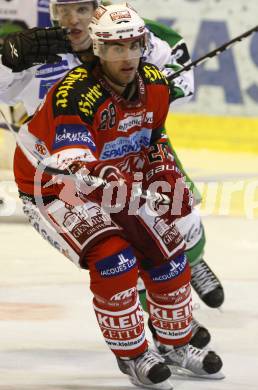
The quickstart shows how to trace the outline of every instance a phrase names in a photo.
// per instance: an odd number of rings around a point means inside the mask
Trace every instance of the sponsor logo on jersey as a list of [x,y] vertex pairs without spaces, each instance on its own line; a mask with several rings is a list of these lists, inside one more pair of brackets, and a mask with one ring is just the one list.
[[122,308],[122,313],[119,309],[114,312],[105,308],[104,312],[96,306],[94,306],[95,311],[98,322],[106,342],[110,348],[114,350],[127,351],[138,348],[144,344],[146,348],[147,345],[145,337],[144,326],[143,312],[139,304],[132,307],[126,308]]
[[136,295],[136,288],[134,287],[129,289],[121,291],[118,293],[114,295],[109,299],[112,301],[121,301],[128,300],[128,298],[135,297]]
[[70,211],[65,213],[63,221],[63,225],[71,234],[76,241],[81,245],[85,247],[93,240],[99,235],[103,233],[108,230],[118,230],[118,229],[111,220],[108,214],[103,213],[100,206],[97,206],[90,202],[86,202],[82,208],[75,208]]
[[138,152],[142,149],[149,147],[150,143],[151,136],[152,130],[150,129],[144,128],[134,133],[127,137],[119,137],[113,141],[104,144],[100,157],[100,160],[108,160],[123,157],[131,153]]
[[38,139],[37,140],[34,145],[34,147],[33,154],[36,155],[39,160],[41,160],[45,158],[49,153],[46,144],[42,141]]
[[75,83],[79,81],[83,81],[84,79],[88,78],[88,72],[85,68],[81,67],[76,68],[70,72],[68,74],[59,85],[58,87],[55,95],[56,99],[56,107],[58,107],[67,108],[68,104],[68,97],[70,92],[74,89]]
[[145,123],[152,124],[153,122],[153,112],[147,112],[146,115],[145,119]]
[[133,288],[118,293],[108,299],[102,297],[95,293],[94,296],[97,302],[106,307],[107,308],[112,307],[110,308],[115,308],[118,310],[124,310],[124,309],[134,305],[138,297],[136,288],[134,286]]
[[126,248],[120,253],[116,255],[110,256],[100,261],[96,264],[96,268],[99,272],[102,277],[111,277],[119,275],[124,273],[130,270],[136,266],[136,258],[130,248]]
[[154,268],[149,271],[151,279],[155,282],[163,282],[178,277],[184,270],[187,264],[187,258],[185,254],[182,254],[173,260],[168,263],[167,263],[160,267]]
[[168,84],[168,82],[167,80],[161,72],[155,67],[151,65],[145,65],[143,68],[144,73],[145,77],[151,81],[152,82],[161,81],[161,80],[165,81],[166,84]]
[[142,123],[142,119],[143,119],[142,115],[137,115],[139,116],[130,116],[125,119],[124,119],[120,121],[118,127],[118,131],[125,132],[126,132],[133,127],[137,126],[140,127]]
[[46,146],[39,142],[38,141],[35,145],[35,148],[38,153],[42,156],[45,156],[47,153],[48,152]]
[[101,86],[100,84],[96,84],[91,87],[88,88],[86,92],[80,95],[80,99],[78,103],[78,107],[81,112],[87,116],[92,115],[93,115],[93,109],[98,100],[104,95],[101,91]]
[[[129,345],[139,344],[135,341],[135,336],[139,336],[143,332],[143,328],[142,324],[143,320],[143,313],[140,307],[135,310],[130,312],[130,307],[127,311],[126,315],[116,315],[111,312],[103,315],[103,313],[98,312],[98,308],[96,308],[97,316],[98,321],[101,327],[105,329],[112,329],[113,333],[114,338],[114,332],[121,330],[129,328],[130,332],[127,336],[128,339],[130,333],[130,341]],[[129,340],[125,340],[119,343],[120,346],[126,346]],[[120,339],[126,338],[124,335],[120,335]],[[140,329],[138,329],[139,335],[136,331],[140,324]],[[106,331],[103,336],[105,337],[108,335]],[[117,336],[114,341],[117,342]],[[110,341],[112,340],[107,340]]]
[[149,309],[152,316],[152,322],[157,330],[159,335],[167,337],[169,333],[169,339],[180,339],[187,336],[191,330],[191,320],[192,306],[191,301],[188,300],[177,305],[177,308],[164,308],[154,303],[150,303]]
[[147,111],[146,116],[141,114],[139,115],[130,115],[126,118],[120,121],[118,127],[118,131],[125,132],[126,132],[130,129],[136,126],[140,127],[144,123],[152,124],[153,122],[153,112],[148,112]]
[[46,78],[55,76],[60,75],[67,72],[69,69],[68,61],[67,60],[63,60],[55,64],[45,64],[39,67],[36,72],[35,77],[38,78]]
[[56,133],[55,138],[53,144],[53,150],[68,146],[75,145],[79,145],[86,146],[93,151],[96,151],[96,146],[91,135],[87,129],[84,125],[72,124],[67,125],[59,125],[56,129]]

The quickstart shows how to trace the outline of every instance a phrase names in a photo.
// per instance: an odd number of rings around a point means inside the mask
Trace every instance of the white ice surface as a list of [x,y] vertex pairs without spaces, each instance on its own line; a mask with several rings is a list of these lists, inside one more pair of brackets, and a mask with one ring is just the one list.
[[[114,358],[105,345],[96,323],[91,303],[91,296],[87,272],[78,270],[38,236],[29,225],[19,224],[0,224],[1,243],[0,290],[0,390],[76,390],[83,389],[88,390],[115,389],[128,390],[133,387],[119,371]],[[204,220],[208,236],[208,241],[206,258],[222,280],[225,287],[226,301],[221,311],[210,309],[196,299],[200,304],[200,308],[195,311],[196,318],[208,327],[212,335],[212,344],[223,359],[226,378],[222,381],[192,380],[173,379],[175,389],[188,390],[258,390],[258,268],[257,241],[258,221],[248,221],[243,218],[227,218],[211,217]]]

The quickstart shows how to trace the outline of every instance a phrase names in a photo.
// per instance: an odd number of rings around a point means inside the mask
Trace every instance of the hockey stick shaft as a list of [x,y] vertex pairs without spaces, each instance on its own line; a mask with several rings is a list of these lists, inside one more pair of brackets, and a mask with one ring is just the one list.
[[167,77],[167,78],[170,82],[182,74],[181,73],[188,71],[198,66],[205,61],[218,55],[228,49],[235,44],[235,43],[240,42],[254,33],[258,32],[258,25],[242,34],[227,42],[215,49],[194,61],[189,64],[178,71]]
[[[0,107],[0,112],[8,128],[13,135],[15,139],[17,144],[27,159],[32,165],[34,168],[38,169],[43,172],[53,176],[57,176],[57,175],[69,177],[71,179],[75,181],[81,180],[88,185],[91,186],[91,185],[96,187],[101,186],[105,187],[108,183],[104,179],[97,177],[89,175],[84,175],[83,178],[80,176],[72,173],[67,170],[58,169],[45,164],[41,161],[36,158],[24,145],[17,132],[13,129],[11,124],[7,120],[3,112]],[[134,195],[140,196],[145,199],[160,202],[165,205],[172,203],[169,197],[163,194],[157,193],[153,193],[147,190],[143,190],[142,192]]]

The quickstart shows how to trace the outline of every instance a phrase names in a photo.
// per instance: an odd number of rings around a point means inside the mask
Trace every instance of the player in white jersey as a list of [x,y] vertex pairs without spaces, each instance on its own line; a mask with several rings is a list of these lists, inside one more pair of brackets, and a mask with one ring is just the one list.
[[[1,0],[0,13],[0,55],[2,51],[2,47],[5,37],[9,34],[37,26],[38,27],[43,27],[50,26],[49,5],[48,0]],[[16,107],[12,106],[8,106],[4,107],[6,113],[8,113],[13,123],[18,122],[25,116],[26,118],[26,112],[20,103]],[[6,127],[2,120],[0,120],[0,127]]]
[[[0,101],[10,104],[23,101],[29,115],[33,114],[49,88],[58,80],[66,74],[68,70],[73,68],[81,63],[92,59],[91,43],[88,33],[88,26],[94,9],[98,2],[82,0],[50,0],[52,20],[60,26],[69,28],[70,32],[69,37],[75,52],[61,55],[61,60],[58,62],[32,66],[35,62],[43,62],[42,53],[31,55],[30,45],[23,45],[23,36],[14,36],[13,41],[19,53],[18,61],[12,63],[12,58],[8,47],[2,58],[2,66],[0,63]],[[187,242],[188,258],[192,268],[192,284],[202,299],[211,307],[217,307],[221,305],[224,298],[222,286],[214,274],[208,267],[202,257],[205,240],[204,230],[198,213],[195,209],[190,215],[180,220],[179,228]],[[156,65],[167,74],[176,70],[190,62],[188,51],[183,39],[175,32],[154,22],[147,21],[146,25],[149,30],[149,45],[144,54],[144,60]],[[187,71],[174,80],[172,105],[189,100],[193,94],[194,84],[192,71]],[[193,341],[200,347],[206,345],[210,337],[208,331],[204,327],[196,327],[200,337]],[[45,44],[45,56],[48,62],[54,59],[49,57],[52,53],[50,45],[46,45],[46,40],[44,36],[42,41],[38,40],[37,45]],[[28,30],[26,37],[27,42],[35,42],[35,35],[40,32]],[[141,292],[143,307],[145,298],[145,290],[143,286]],[[53,42],[60,36],[53,36]],[[165,64],[170,64],[170,68],[165,68]],[[58,51],[57,53],[64,51],[64,47]],[[45,30],[46,35],[52,30]],[[59,34],[60,30],[54,32]],[[157,36],[162,36],[162,40]]]
[[[85,60],[83,56],[91,46],[87,29],[93,10],[89,4],[97,5],[99,1],[94,2],[85,0],[73,0],[69,1],[61,0],[50,0],[52,19],[56,25],[61,23],[62,27],[70,28],[70,37],[76,55],[72,54],[66,54],[62,56],[62,61],[54,64],[48,64],[41,66],[33,66],[33,63],[39,63],[38,53],[26,46],[26,41],[32,43],[33,40],[38,38],[33,31],[31,36],[27,35],[24,40],[24,47],[18,46],[23,44],[21,36],[20,41],[14,42],[20,50],[19,55],[19,62],[14,66],[12,63],[11,53],[5,52],[0,63],[0,99],[2,103],[14,104],[23,100],[28,115],[32,115],[48,89],[68,71]],[[164,71],[164,64],[171,64],[172,70],[166,68],[166,75],[182,64],[188,63],[190,59],[184,42],[178,34],[169,29],[163,28],[155,22],[147,21],[147,26],[150,30],[150,43],[148,49],[144,55],[144,60],[154,64]],[[179,96],[181,101],[188,101],[192,96],[194,87],[193,76],[193,72],[189,71],[173,83],[177,89],[175,96],[174,103]],[[59,15],[55,10],[62,6],[62,4],[66,7],[73,7],[76,3],[78,8],[76,16],[72,13],[68,16],[63,14]],[[79,46],[75,37],[83,33],[87,35],[87,39]],[[161,34],[166,35],[169,42],[158,38],[157,34]],[[45,54],[46,59],[51,52],[50,42]],[[89,8],[88,12],[81,11],[84,2]],[[46,37],[42,35],[42,45],[47,46]],[[177,46],[172,52],[169,43]],[[31,56],[31,63],[27,62],[26,56]],[[63,48],[58,48],[56,53],[62,53]],[[181,58],[178,57],[179,49],[181,50]],[[32,57],[32,51],[36,54]]]

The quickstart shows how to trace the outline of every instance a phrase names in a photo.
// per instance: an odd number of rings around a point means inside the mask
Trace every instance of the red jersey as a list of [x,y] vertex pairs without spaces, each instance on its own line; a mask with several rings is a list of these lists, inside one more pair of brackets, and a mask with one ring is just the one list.
[[[89,65],[82,65],[72,70],[50,90],[43,105],[39,109],[27,126],[21,129],[22,140],[25,145],[32,153],[40,158],[47,156],[53,156],[54,165],[58,167],[64,167],[64,161],[69,164],[78,159],[90,164],[94,161],[105,162],[109,165],[114,165],[129,156],[136,155],[148,147],[161,136],[169,106],[169,87],[166,79],[154,65],[143,63],[139,68],[137,75],[137,99],[129,101],[116,94],[101,76],[98,67],[91,71]],[[19,190],[29,194],[34,194],[34,183],[35,169],[26,158],[18,146],[17,146],[14,161],[14,173]],[[55,186],[40,189],[43,195],[56,195]],[[44,175],[42,185],[50,179],[49,175]]]

